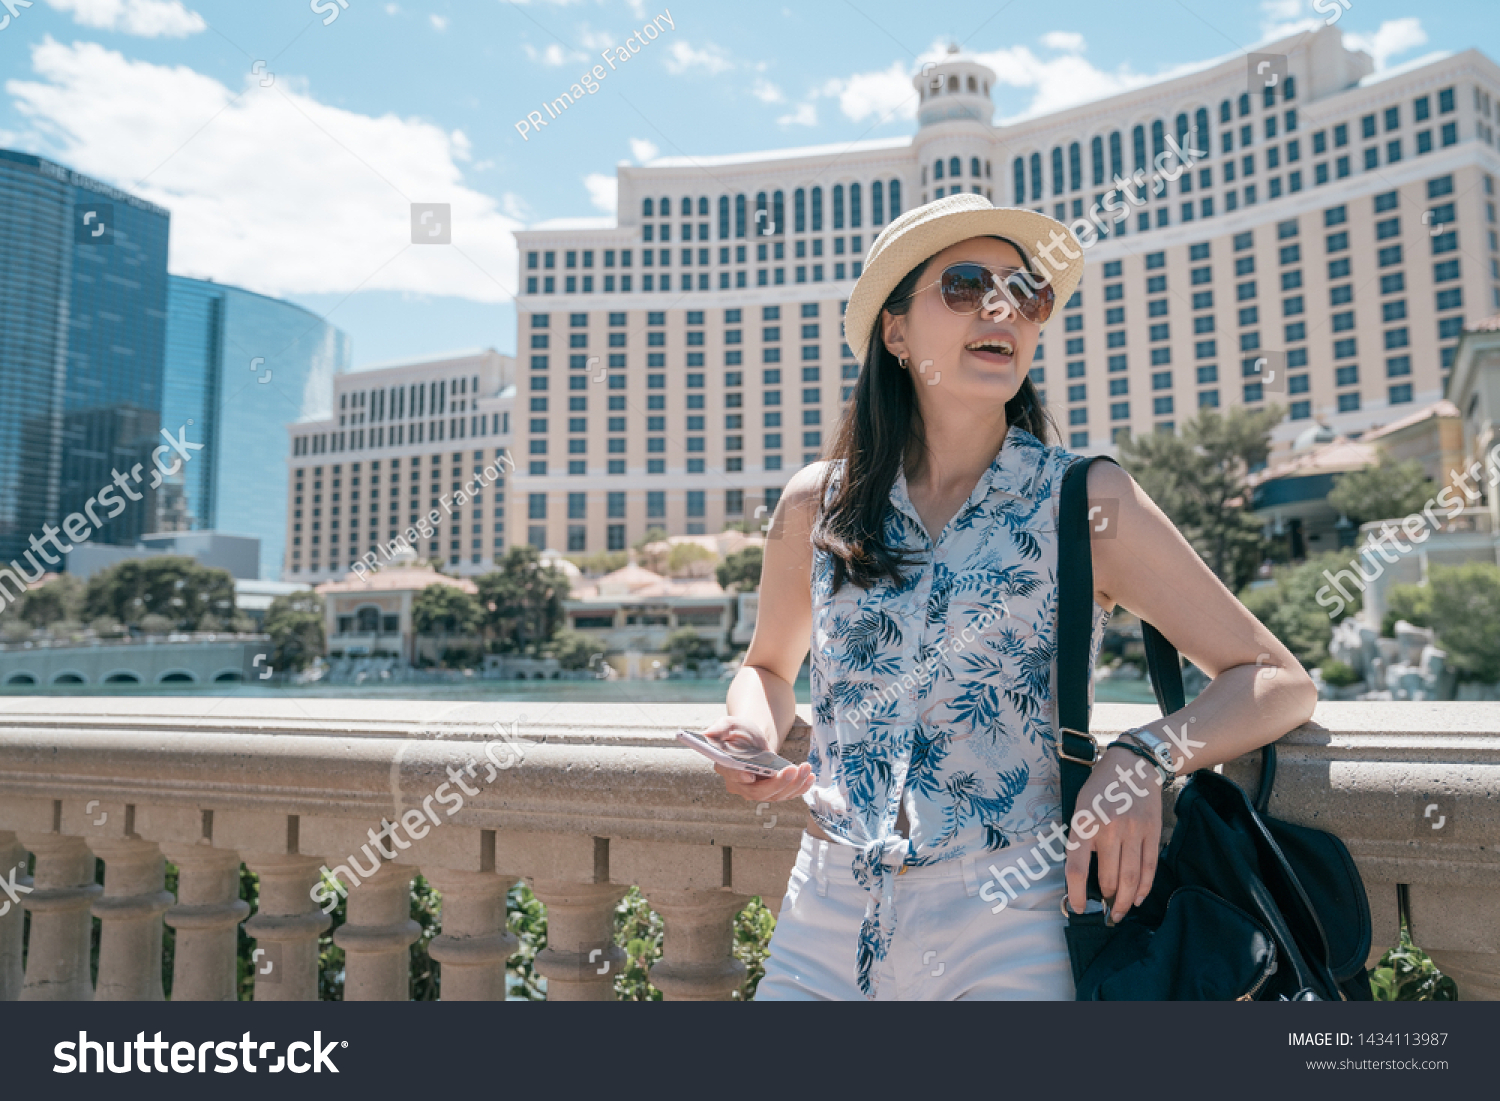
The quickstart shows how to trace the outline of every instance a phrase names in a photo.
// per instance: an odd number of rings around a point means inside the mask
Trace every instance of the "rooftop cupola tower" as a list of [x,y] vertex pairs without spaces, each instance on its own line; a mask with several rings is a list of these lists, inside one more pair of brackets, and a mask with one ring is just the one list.
[[950,121],[965,120],[975,121],[987,126],[991,124],[993,113],[990,89],[995,77],[994,71],[979,62],[960,56],[958,45],[950,45],[944,59],[938,62],[924,64],[922,71],[913,77],[913,85],[921,98],[918,112],[919,128]]

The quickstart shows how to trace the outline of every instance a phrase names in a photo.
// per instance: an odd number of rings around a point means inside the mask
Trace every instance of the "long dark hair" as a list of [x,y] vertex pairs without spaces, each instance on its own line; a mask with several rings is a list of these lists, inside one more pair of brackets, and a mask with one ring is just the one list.
[[[898,358],[886,348],[882,333],[883,312],[904,316],[911,308],[911,298],[932,258],[927,259],[910,271],[890,294],[875,321],[864,364],[827,456],[831,460],[820,485],[820,501],[826,496],[829,478],[842,459],[843,475],[836,490],[812,531],[811,545],[834,556],[833,592],[837,592],[846,579],[866,590],[884,576],[900,585],[901,569],[914,561],[884,543],[884,520],[893,486],[910,443],[925,447],[925,433],[911,372],[901,367]],[[1029,376],[1005,407],[1007,424],[1022,429],[1047,444],[1055,429]],[[1027,253],[1011,240],[998,238],[1016,249],[1029,276],[1039,285],[1040,280]]]

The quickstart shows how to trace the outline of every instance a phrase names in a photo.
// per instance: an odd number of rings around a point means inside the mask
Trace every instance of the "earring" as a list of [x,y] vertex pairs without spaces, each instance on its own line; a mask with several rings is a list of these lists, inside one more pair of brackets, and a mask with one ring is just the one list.
[[904,370],[907,369],[908,361],[908,357],[898,357],[899,366]]

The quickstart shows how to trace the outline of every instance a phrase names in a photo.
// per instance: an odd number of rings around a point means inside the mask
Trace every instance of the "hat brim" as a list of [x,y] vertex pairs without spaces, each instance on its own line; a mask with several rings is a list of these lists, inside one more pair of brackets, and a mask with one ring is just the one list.
[[886,227],[871,246],[862,273],[851,294],[844,317],[845,342],[863,364],[879,314],[887,299],[908,273],[946,248],[974,237],[997,236],[1011,240],[1024,251],[1034,271],[1052,285],[1059,309],[1072,295],[1082,277],[1085,249],[1065,224],[1028,208],[995,207],[981,195],[969,193],[945,197],[909,210]]

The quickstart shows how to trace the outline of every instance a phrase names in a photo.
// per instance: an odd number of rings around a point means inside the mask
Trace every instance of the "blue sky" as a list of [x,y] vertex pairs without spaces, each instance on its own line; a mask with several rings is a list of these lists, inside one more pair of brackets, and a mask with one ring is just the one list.
[[[0,3],[0,144],[49,156],[172,209],[172,271],[232,283],[302,303],[352,334],[356,365],[477,345],[514,351],[515,229],[550,220],[612,214],[612,166],[665,156],[725,154],[908,135],[913,129],[909,74],[955,40],[997,69],[996,117],[1033,115],[1137,86],[1324,20],[1337,0],[1230,3],[1206,0],[1139,0],[1134,4],[1006,2],[946,5],[838,0],[795,5],[655,0],[239,0],[37,0],[29,6]],[[1500,59],[1500,23],[1491,0],[1424,6],[1381,0],[1350,0],[1337,25],[1384,68],[1472,47]],[[563,117],[523,140],[515,125],[660,16],[659,31]],[[449,202],[453,208],[453,247],[409,245],[410,202]]]

